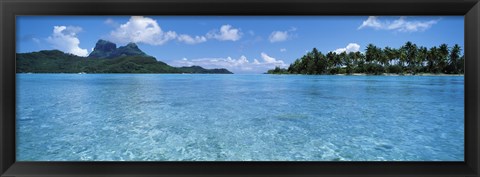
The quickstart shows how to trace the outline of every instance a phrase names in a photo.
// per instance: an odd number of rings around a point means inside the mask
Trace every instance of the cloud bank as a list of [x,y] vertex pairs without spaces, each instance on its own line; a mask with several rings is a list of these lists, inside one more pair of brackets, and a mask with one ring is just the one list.
[[183,42],[187,44],[195,44],[202,43],[207,41],[207,38],[203,36],[199,36],[191,37],[190,35],[182,34],[183,35],[179,35],[177,39],[179,40],[177,41]]
[[[197,36],[193,36],[188,34],[178,34],[174,31],[164,31],[158,23],[157,21],[151,18],[140,16],[132,16],[129,21],[125,23],[118,26],[115,30],[111,31],[109,35],[109,39],[114,42],[121,43],[126,43],[130,42],[141,43],[152,45],[162,45],[172,40],[176,40],[183,43],[192,45],[206,42],[210,39],[215,39],[221,41],[235,41],[239,40],[242,36],[241,30],[230,25],[223,25],[218,29],[212,30],[204,35]],[[117,23],[111,19],[106,19],[105,24],[113,25]]]
[[225,68],[235,73],[263,73],[270,69],[272,69],[276,66],[283,67],[287,67],[283,60],[279,60],[266,54],[263,51],[260,55],[264,62],[260,62],[259,60],[255,59],[251,63],[247,58],[247,57],[243,55],[236,59],[231,57],[221,58],[223,57],[217,58],[206,58],[190,59],[184,58],[179,60],[175,60],[169,63],[170,65],[179,67],[182,66],[191,66],[195,65],[210,69],[217,68]]
[[272,43],[285,41],[290,38],[292,37],[292,36],[291,32],[296,31],[296,27],[295,29],[294,27],[289,30],[285,31],[274,31],[270,34],[269,39],[270,42]]
[[81,32],[82,28],[74,26],[54,26],[53,33],[45,40],[54,48],[60,50],[67,53],[73,54],[79,56],[86,56],[88,55],[88,51],[87,49],[83,49],[79,47],[80,41],[77,36],[77,33]]
[[269,37],[269,40],[271,43],[284,41],[287,40],[288,36],[288,32],[286,31],[275,31],[271,33]]
[[163,31],[158,24],[156,20],[150,18],[139,16],[132,16],[126,24],[121,24],[118,28],[110,33],[111,38],[114,42],[123,43],[133,42],[138,43],[143,43],[153,45],[161,45],[165,43],[170,40],[175,39],[177,36],[176,32],[172,31]]
[[242,34],[239,29],[234,28],[230,25],[222,25],[220,28],[220,30],[214,30],[206,34],[208,35],[205,35],[209,38],[213,38],[222,41],[236,41],[240,39],[242,35]]
[[375,16],[370,16],[367,20],[363,21],[363,22],[358,28],[359,30],[365,28],[372,28],[378,30],[392,30],[402,32],[411,32],[424,31],[430,28],[440,20],[418,21],[410,21],[406,20],[406,17],[400,17],[399,19],[392,21],[381,21]]
[[360,45],[356,43],[350,43],[344,48],[339,48],[333,51],[335,53],[339,54],[344,52],[348,53],[353,52],[358,52],[360,48]]

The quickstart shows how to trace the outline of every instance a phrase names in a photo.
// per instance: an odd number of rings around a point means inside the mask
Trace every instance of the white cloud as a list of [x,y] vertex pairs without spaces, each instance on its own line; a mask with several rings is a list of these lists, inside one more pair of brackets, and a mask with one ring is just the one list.
[[370,16],[367,20],[363,21],[362,25],[359,26],[358,29],[369,28],[367,27],[372,28],[378,30],[393,30],[401,32],[411,32],[424,31],[429,28],[433,25],[437,23],[439,20],[419,21],[408,21],[407,22],[406,17],[400,17],[399,19],[392,21],[394,22],[388,21],[381,21],[375,16]]
[[208,69],[219,68],[225,68],[235,73],[240,73],[250,71],[253,69],[249,66],[251,65],[245,56],[241,55],[238,59],[234,59],[230,57],[222,58],[208,58],[188,59],[184,58],[180,60],[175,60],[169,63],[170,65],[179,67],[182,66],[192,66],[194,65],[203,67]]
[[267,55],[266,53],[262,52],[261,55],[262,59],[267,63],[272,63],[276,62],[276,59]]
[[288,50],[286,48],[282,48],[281,47],[280,52],[286,52]]
[[206,34],[208,35],[205,35],[209,38],[213,38],[222,41],[228,41],[226,40],[232,41],[236,41],[240,39],[242,35],[242,34],[240,31],[240,29],[234,28],[230,25],[221,25],[219,32],[218,30],[214,30]]
[[297,30],[297,28],[295,27],[291,27],[289,30],[285,31],[274,31],[270,34],[269,39],[269,40],[271,43],[285,41],[293,36],[289,33]]
[[261,54],[262,59],[266,62],[264,63],[275,64],[275,66],[278,66],[283,67],[287,65],[282,61],[284,60],[278,60],[270,56],[263,52]]
[[378,17],[374,16],[369,16],[369,18],[367,20],[363,21],[362,25],[357,28],[360,29],[361,29],[365,27],[370,27],[376,29],[381,29],[383,25],[378,21]]
[[288,36],[288,32],[286,31],[275,31],[270,34],[269,39],[271,43],[284,41],[287,40]]
[[157,21],[151,18],[140,16],[132,16],[129,21],[123,24],[118,24],[112,19],[107,19],[103,22],[108,25],[117,26],[116,29],[110,32],[110,36],[108,37],[111,41],[119,43],[126,43],[130,42],[139,43],[143,43],[151,45],[162,45],[171,40],[175,39],[181,42],[188,44],[197,44],[205,42],[209,39],[216,39],[222,41],[236,41],[240,39],[242,35],[240,29],[235,28],[230,25],[222,25],[219,30],[213,30],[204,35],[198,36],[194,36],[187,34],[182,34],[178,35],[175,31],[164,31],[157,22]]
[[247,60],[247,59],[243,54],[238,60],[238,64],[245,64],[250,62]]
[[207,38],[203,36],[198,36],[192,37],[188,35],[184,34],[180,35],[179,35],[177,39],[181,42],[185,42],[187,44],[195,44],[202,43],[207,41]]
[[126,24],[121,24],[118,28],[110,33],[110,37],[112,41],[122,43],[134,42],[137,43],[143,43],[153,45],[161,45],[165,43],[170,40],[175,39],[177,36],[176,32],[172,31],[163,31],[158,24],[156,20],[147,17],[137,16],[132,16]]
[[265,62],[259,62],[256,58],[251,63],[247,58],[247,57],[243,55],[236,59],[231,57],[221,58],[208,58],[188,59],[184,58],[170,62],[169,64],[173,66],[191,66],[195,65],[210,69],[217,68],[225,68],[234,73],[263,73],[270,69],[276,68],[274,66],[286,67],[286,64],[281,60],[276,60],[275,58],[271,57],[264,53],[261,53],[261,57],[263,58]]
[[87,49],[83,49],[79,47],[80,41],[77,36],[77,33],[81,32],[83,28],[72,26],[54,26],[54,29],[52,35],[47,38],[47,42],[50,43],[53,48],[60,50],[67,53],[73,54],[79,56],[86,56],[88,55],[88,51]]
[[333,51],[335,53],[339,54],[343,52],[349,53],[352,52],[358,52],[360,48],[360,45],[356,43],[350,43],[344,48],[339,48]]
[[[236,41],[240,39],[242,35],[240,31],[240,29],[234,28],[230,25],[222,25],[219,30],[213,30],[209,32],[204,36],[198,36],[192,37],[189,35],[184,34],[180,35],[177,37],[178,41],[187,43],[188,44],[195,44],[202,43],[207,41],[207,39],[216,39],[220,41]],[[253,30],[248,32],[253,33]]]
[[422,21],[424,22],[418,21],[407,21],[406,22],[405,17],[400,17],[399,19],[394,21],[389,25],[387,27],[388,29],[393,30],[397,30],[401,32],[408,32],[423,31],[429,28],[438,22],[438,20]]

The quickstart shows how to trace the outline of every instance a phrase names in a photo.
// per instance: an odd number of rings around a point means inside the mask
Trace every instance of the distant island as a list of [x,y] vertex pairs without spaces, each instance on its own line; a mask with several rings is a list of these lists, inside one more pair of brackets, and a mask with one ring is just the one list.
[[267,71],[267,74],[302,74],[313,75],[344,74],[348,75],[361,73],[362,74],[380,75],[383,74],[411,74],[411,75],[428,73],[431,74],[464,74],[464,55],[460,56],[461,52],[460,46],[456,44],[450,49],[445,43],[439,46],[435,46],[428,49],[422,46],[419,47],[411,42],[407,42],[398,49],[387,47],[383,49],[371,44],[367,46],[365,53],[358,52],[341,52],[343,53],[330,52],[325,55],[320,52],[315,48],[294,62],[287,68],[282,68],[278,67]]
[[104,40],[99,40],[93,50],[88,57],[82,57],[70,54],[57,50],[45,50],[36,52],[24,53],[16,53],[16,72],[19,73],[192,73],[215,74],[234,74],[228,70],[223,68],[217,69],[206,69],[199,66],[179,67],[173,67],[146,54],[134,43],[130,43],[125,46],[117,47],[114,43]]

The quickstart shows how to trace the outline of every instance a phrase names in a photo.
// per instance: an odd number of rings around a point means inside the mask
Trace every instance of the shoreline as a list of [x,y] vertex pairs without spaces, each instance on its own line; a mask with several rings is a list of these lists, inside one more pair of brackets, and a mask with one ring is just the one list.
[[360,73],[347,74],[319,75],[298,74],[269,74],[265,73],[255,74],[236,74],[216,73],[15,73],[18,74],[69,74],[74,75],[95,74],[153,74],[151,75],[159,74],[172,75],[170,74],[187,75],[295,75],[316,76],[464,76],[464,74],[436,74],[430,73],[410,74],[398,74],[384,73],[379,75]]
[[448,74],[440,73],[442,74],[427,73],[409,74],[399,74],[387,73],[377,74],[379,75],[362,73],[342,74],[300,74],[293,74],[275,73],[270,74],[268,73],[264,73],[262,74],[271,75],[297,75],[316,76],[464,76],[464,74]]
[[25,73],[21,72],[23,73],[15,73],[18,74],[69,74],[74,75],[97,74],[171,74],[188,75],[231,75],[234,73],[37,73],[29,72]]
[[[399,74],[385,73],[377,75],[372,74],[358,73],[354,73],[349,76],[464,76],[464,74],[440,74],[428,73],[410,74]],[[344,74],[335,74],[337,75],[348,76],[350,75]]]

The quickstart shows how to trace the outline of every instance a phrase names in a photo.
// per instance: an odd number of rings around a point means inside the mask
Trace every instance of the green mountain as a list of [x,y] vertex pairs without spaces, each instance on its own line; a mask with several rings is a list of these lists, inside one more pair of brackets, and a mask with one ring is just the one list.
[[110,56],[117,48],[116,44],[108,41],[103,40],[99,40],[96,44],[96,45],[94,49],[90,54],[89,57],[92,58],[110,58]]
[[115,44],[111,42],[104,40],[99,40],[96,44],[96,45],[93,51],[88,57],[91,58],[109,58],[109,59],[127,56],[149,56],[142,51],[141,51],[135,43],[130,43],[125,46],[124,46],[117,48]]
[[204,73],[233,74],[226,69],[206,69],[199,66],[181,67],[173,67],[161,61],[157,61],[154,57],[148,55],[141,51],[135,43],[129,43],[128,45],[117,48],[116,44],[103,40],[99,40],[96,45],[93,52],[87,57],[80,57],[57,50],[45,50],[37,52],[25,53],[17,53],[16,58],[16,73],[78,73],[82,72],[89,73]]

